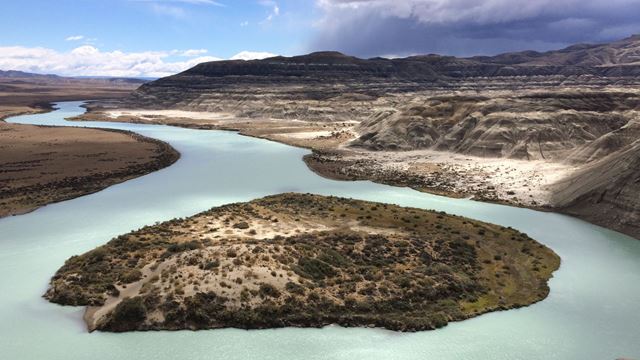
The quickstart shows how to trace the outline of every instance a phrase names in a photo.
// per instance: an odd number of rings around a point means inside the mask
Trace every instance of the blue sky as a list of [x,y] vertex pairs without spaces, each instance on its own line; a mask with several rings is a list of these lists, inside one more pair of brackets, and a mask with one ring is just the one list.
[[531,49],[541,51],[560,48],[578,42],[602,42],[623,38],[640,31],[640,0],[54,0],[1,0],[0,5],[3,20],[0,24],[0,69],[67,75],[164,76],[184,70],[200,62],[224,59],[242,59],[261,58],[273,55],[294,55],[321,50],[335,50],[362,57],[385,56],[401,56],[430,53],[465,56]]
[[[44,46],[59,50],[69,50],[81,43],[89,43],[105,51],[117,49],[128,52],[180,49],[208,49],[213,56],[228,57],[245,50],[274,52],[287,54],[300,52],[303,47],[302,42],[308,35],[314,11],[313,2],[294,0],[283,1],[229,0],[214,1],[200,0],[171,1],[167,0],[22,0],[18,1],[3,1],[0,7],[3,17],[0,27],[2,45]],[[79,41],[64,41],[69,37],[79,35],[85,37]],[[277,6],[278,14],[273,13]]]

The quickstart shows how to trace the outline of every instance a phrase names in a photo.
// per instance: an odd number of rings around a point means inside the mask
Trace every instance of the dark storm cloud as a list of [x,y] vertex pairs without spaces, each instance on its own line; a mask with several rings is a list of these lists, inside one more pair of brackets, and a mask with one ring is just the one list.
[[528,49],[545,50],[582,42],[600,42],[618,39],[640,32],[640,0],[476,0],[317,0],[317,5],[325,15],[316,25],[317,33],[309,50],[334,50],[365,57],[383,55],[403,55],[423,53],[436,53],[466,56],[480,54],[494,54],[502,52]]

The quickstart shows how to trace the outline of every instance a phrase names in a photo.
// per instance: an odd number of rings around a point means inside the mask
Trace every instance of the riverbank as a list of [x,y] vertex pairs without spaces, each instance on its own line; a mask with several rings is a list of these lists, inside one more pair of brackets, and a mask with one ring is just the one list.
[[[36,98],[23,99],[26,103],[0,96],[0,182],[0,217],[23,214],[49,204],[67,200],[95,192],[110,186],[166,167],[178,160],[180,154],[168,144],[133,133],[124,131],[83,128],[38,126],[7,123],[3,120],[13,116],[51,112],[54,105]],[[81,94],[58,95],[62,99],[81,95]],[[44,100],[59,99],[54,95],[49,95]],[[110,95],[104,89],[100,96]],[[111,95],[120,94],[119,90]]]
[[69,259],[53,278],[46,297],[51,301],[65,305],[88,305],[85,320],[90,330],[112,331],[202,329],[236,327],[249,329],[283,327],[321,327],[332,324],[353,327],[380,327],[400,331],[415,331],[439,328],[451,321],[461,320],[488,312],[525,306],[544,299],[549,293],[547,282],[560,264],[560,258],[549,249],[516,230],[443,213],[370,202],[315,195],[281,194],[248,202],[223,206],[183,219],[176,219],[119,236],[105,245],[80,256]]
[[357,138],[356,122],[320,122],[296,120],[237,118],[230,114],[175,110],[97,110],[89,106],[89,111],[71,120],[86,121],[110,121],[168,125],[189,128],[237,131],[241,134],[308,149],[314,152],[303,159],[309,168],[321,176],[336,180],[368,180],[389,185],[409,187],[420,191],[457,198],[471,197],[475,200],[543,210],[551,209],[551,189],[553,184],[576,170],[576,166],[555,162],[539,160],[530,161],[514,159],[478,157],[442,151],[425,150],[407,151],[375,151],[345,146],[352,140]]
[[179,159],[179,153],[168,144],[125,131],[63,127],[65,128],[10,124],[0,122],[0,181],[3,185],[0,191],[0,217],[26,213],[45,205],[70,199],[98,191],[110,186],[167,167]]
[[540,160],[525,160],[471,156],[443,151],[424,150],[408,151],[377,151],[345,146],[358,137],[357,122],[323,122],[250,118],[236,118],[232,114],[174,110],[110,110],[95,108],[89,104],[88,112],[69,120],[86,121],[106,121],[169,125],[187,128],[236,131],[243,135],[264,139],[311,150],[313,154],[303,157],[308,167],[319,175],[330,179],[347,181],[368,180],[384,184],[409,187],[419,191],[456,198],[471,198],[475,200],[547,211],[554,210],[551,201],[553,184],[573,173],[578,167],[569,164]]
[[576,167],[564,164],[537,160],[529,161],[509,159],[479,157],[429,150],[402,151],[380,151],[350,150],[316,151],[304,157],[305,163],[318,175],[337,180],[367,180],[397,186],[405,186],[421,191],[456,198],[469,198],[475,200],[530,208],[538,210],[551,210],[551,188],[559,180],[564,178],[575,171]]
[[[602,144],[608,142],[583,140],[577,141],[574,160],[549,158],[524,158],[476,156],[447,151],[426,149],[408,150],[371,149],[361,146],[351,146],[362,140],[361,123],[354,121],[340,122],[260,118],[238,118],[230,113],[175,110],[127,109],[108,108],[99,103],[89,105],[89,112],[80,116],[75,120],[102,121],[120,121],[138,123],[161,124],[199,129],[212,129],[237,131],[243,135],[265,139],[312,150],[313,154],[306,156],[303,160],[314,172],[329,179],[346,180],[367,180],[397,186],[406,186],[420,191],[457,198],[471,198],[475,200],[547,211],[563,212],[639,238],[638,228],[632,224],[637,216],[628,203],[621,203],[616,198],[606,199],[612,216],[602,218],[598,216],[602,207],[598,199],[605,193],[616,193],[617,189],[585,189],[587,201],[580,202],[571,198],[559,198],[559,194],[567,193],[562,185],[581,169],[590,167],[575,159],[584,157],[588,153],[599,154],[612,152],[608,161],[617,162],[618,152]],[[602,93],[596,92],[578,96],[607,97],[610,91],[616,97],[615,88]],[[551,94],[559,98],[575,96],[570,91],[566,94]],[[561,112],[550,111],[551,116],[564,116]],[[573,100],[579,105],[583,98]],[[587,112],[585,116],[588,118],[594,114]],[[613,116],[607,112],[604,116]]]
[[97,109],[90,103],[86,105],[87,113],[68,119],[72,121],[88,121],[125,122],[141,124],[159,124],[194,129],[236,131],[243,135],[279,142],[288,145],[314,150],[328,150],[335,149],[356,136],[354,129],[356,122],[331,122],[260,118],[239,118],[230,113],[175,110],[133,110],[125,109],[115,110]]
[[110,186],[169,166],[179,158],[179,153],[168,144],[133,133],[119,130],[107,130],[84,128],[39,126],[6,123],[3,119],[21,115],[46,113],[54,110],[53,102],[93,99],[98,100],[116,99],[127,96],[143,82],[133,79],[84,79],[25,74],[18,77],[0,77],[0,170],[0,217],[23,214],[45,205],[70,199],[98,191]]

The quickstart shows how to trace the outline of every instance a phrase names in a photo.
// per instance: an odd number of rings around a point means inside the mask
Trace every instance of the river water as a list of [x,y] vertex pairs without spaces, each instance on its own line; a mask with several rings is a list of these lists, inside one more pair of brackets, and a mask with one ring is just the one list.
[[[194,130],[166,126],[93,122],[89,123],[67,122],[63,118],[83,113],[80,102],[58,103],[59,110],[50,113],[15,117],[9,122],[69,126],[88,126],[129,130],[168,142],[183,154],[181,159],[170,167],[87,196],[44,207],[32,213],[0,220],[0,359],[80,359],[244,359],[439,359],[560,359],[564,360],[613,359],[624,357],[640,359],[640,241],[566,216],[461,199],[453,199],[367,182],[343,182],[324,179],[307,169],[301,158],[308,151],[268,141],[241,136],[233,132]],[[398,333],[377,329],[327,327],[322,329],[226,330],[131,333],[87,333],[81,318],[83,309],[50,304],[41,298],[49,279],[68,257],[90,250],[115,236],[155,222],[191,215],[214,206],[287,191],[306,192],[350,197],[443,211],[516,228],[550,247],[562,257],[562,265],[550,282],[551,294],[546,300],[526,308],[493,313],[449,325],[440,330],[414,333]]]

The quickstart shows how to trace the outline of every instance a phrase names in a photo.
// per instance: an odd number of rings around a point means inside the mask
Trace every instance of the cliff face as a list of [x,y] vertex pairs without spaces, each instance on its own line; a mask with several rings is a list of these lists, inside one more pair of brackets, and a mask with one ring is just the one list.
[[544,53],[528,52],[503,54],[493,57],[458,58],[449,56],[427,55],[396,59],[375,58],[361,59],[334,52],[320,52],[294,57],[275,57],[261,60],[243,61],[219,61],[203,63],[181,73],[143,85],[124,105],[132,107],[188,108],[192,110],[232,112],[240,116],[325,120],[361,120],[372,115],[371,106],[394,106],[388,96],[427,91],[545,88],[557,86],[600,86],[614,83],[622,85],[634,84],[640,72],[640,64],[637,57],[640,52],[640,38],[636,36],[610,44],[573,46],[562,50]]
[[434,98],[393,111],[381,111],[358,125],[360,137],[351,142],[351,147],[362,147],[372,150],[400,150],[431,149],[478,156],[554,161],[580,166],[580,170],[553,186],[551,206],[594,223],[640,238],[640,139],[640,97],[634,93],[588,92],[559,92],[548,91],[541,94],[487,98],[467,97]]

